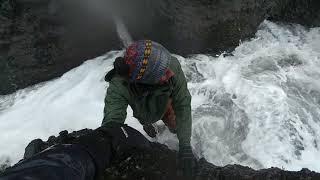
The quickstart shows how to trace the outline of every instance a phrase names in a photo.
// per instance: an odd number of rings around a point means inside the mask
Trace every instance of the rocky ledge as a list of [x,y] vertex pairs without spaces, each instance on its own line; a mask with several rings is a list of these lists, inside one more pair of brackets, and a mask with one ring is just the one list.
[[[176,162],[177,156],[177,152],[170,150],[164,145],[156,143],[152,143],[152,148],[150,149],[136,151],[136,150],[127,153],[125,157],[120,157],[114,158],[111,167],[106,169],[104,179],[109,180],[122,180],[126,179],[131,180],[182,180],[186,179],[181,174],[180,169]],[[244,166],[238,165],[229,165],[222,167],[216,166],[208,162],[204,159],[200,159],[196,170],[195,180],[206,180],[210,179],[215,180],[271,180],[269,179],[276,180],[315,180],[320,179],[320,173],[318,173],[305,169],[296,172],[283,170],[278,168],[273,168],[257,170]],[[80,131],[69,133],[66,131],[62,131],[58,137],[51,136],[46,143],[39,139],[34,140],[25,148],[25,159],[35,154],[52,145],[60,143],[68,143],[79,136],[91,131],[92,130],[85,129]]]

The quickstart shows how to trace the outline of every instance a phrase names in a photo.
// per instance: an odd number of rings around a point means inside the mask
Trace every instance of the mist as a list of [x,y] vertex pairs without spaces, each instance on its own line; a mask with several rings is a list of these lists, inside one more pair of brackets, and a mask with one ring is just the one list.
[[58,4],[52,4],[53,7],[58,6],[59,3],[63,8],[63,12],[60,16],[71,29],[69,36],[77,42],[82,39],[86,39],[90,41],[95,38],[88,36],[88,33],[98,35],[106,33],[112,31],[113,35],[117,37],[119,41],[119,45],[118,47],[122,48],[126,47],[133,41],[126,24],[124,23],[123,18],[136,15],[135,8],[130,9],[131,4],[128,4],[123,1],[107,0],[68,0],[66,1],[62,1],[58,3],[58,1],[52,1]]

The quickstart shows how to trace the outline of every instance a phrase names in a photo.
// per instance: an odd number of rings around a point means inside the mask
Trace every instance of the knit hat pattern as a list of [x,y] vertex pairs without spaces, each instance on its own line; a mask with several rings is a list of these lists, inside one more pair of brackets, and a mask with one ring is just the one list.
[[135,83],[152,84],[156,84],[160,81],[163,76],[165,76],[170,62],[171,56],[170,52],[160,44],[149,40],[142,40],[135,42],[128,47],[125,53],[124,59],[126,64],[129,65],[129,72],[130,82]]

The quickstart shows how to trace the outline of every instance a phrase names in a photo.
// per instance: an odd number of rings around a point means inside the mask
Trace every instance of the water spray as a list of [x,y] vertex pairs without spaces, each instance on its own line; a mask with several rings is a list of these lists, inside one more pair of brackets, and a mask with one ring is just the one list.
[[129,33],[127,28],[123,22],[119,17],[115,16],[113,18],[115,22],[118,36],[119,38],[122,42],[125,48],[127,48],[133,41],[131,35]]

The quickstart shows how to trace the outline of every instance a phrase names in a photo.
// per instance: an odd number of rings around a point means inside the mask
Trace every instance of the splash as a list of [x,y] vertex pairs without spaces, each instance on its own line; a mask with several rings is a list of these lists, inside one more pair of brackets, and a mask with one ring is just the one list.
[[127,29],[127,28],[123,22],[119,17],[115,16],[114,17],[114,21],[116,25],[117,33],[119,38],[122,42],[125,48],[129,46],[133,41],[131,36],[128,30]]

